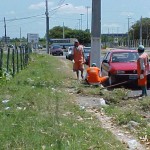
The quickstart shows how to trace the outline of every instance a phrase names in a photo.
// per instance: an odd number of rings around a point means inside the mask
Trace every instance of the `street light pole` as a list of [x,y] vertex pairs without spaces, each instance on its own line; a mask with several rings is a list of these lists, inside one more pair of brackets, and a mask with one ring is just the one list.
[[7,39],[6,30],[6,21],[4,16],[4,23],[5,35],[5,46],[7,43],[6,37]]
[[49,19],[48,6],[48,1],[46,0],[46,13],[45,11],[46,19],[46,51],[49,55]]
[[130,47],[129,42],[130,38],[129,33],[129,20],[132,18],[128,16],[128,47]]
[[81,31],[82,29],[82,16],[85,14],[80,14],[81,16]]
[[80,20],[82,19],[78,19],[79,23],[79,31],[80,29]]
[[87,33],[88,31],[88,9],[91,7],[87,6],[86,9],[87,7]]
[[21,26],[20,29],[20,47],[21,45],[21,36],[22,38],[21,31]]
[[63,40],[65,38],[64,27],[64,21],[63,24]]
[[140,24],[140,46],[142,43],[142,17],[141,15]]

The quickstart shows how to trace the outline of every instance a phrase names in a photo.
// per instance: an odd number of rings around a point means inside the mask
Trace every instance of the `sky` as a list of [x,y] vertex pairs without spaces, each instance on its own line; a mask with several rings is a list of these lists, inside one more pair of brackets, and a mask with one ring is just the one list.
[[[45,10],[46,12],[45,0],[0,0],[1,3],[0,8],[0,37],[4,36],[6,30],[6,35],[10,37],[10,38],[14,38],[27,37],[27,33],[34,33],[39,34],[39,37],[42,38],[45,36],[46,30],[46,19]],[[150,0],[101,0],[101,33],[126,33],[128,30],[128,24],[129,22],[129,27],[137,21],[142,17],[144,18],[146,17],[150,18]],[[65,26],[74,29],[80,29],[84,30],[88,28],[91,30],[92,0],[48,0],[49,24],[50,29],[56,26]],[[4,24],[4,19],[5,17],[6,29],[5,31]]]

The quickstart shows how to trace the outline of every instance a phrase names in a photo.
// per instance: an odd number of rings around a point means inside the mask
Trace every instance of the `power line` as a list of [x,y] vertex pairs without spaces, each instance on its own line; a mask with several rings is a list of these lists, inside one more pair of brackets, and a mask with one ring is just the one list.
[[[39,14],[41,15],[36,15],[24,17],[18,18],[8,19],[4,21],[11,21],[9,22],[14,21],[22,20],[29,19],[41,16],[44,16],[46,14]],[[61,7],[63,6],[61,5],[59,5],[59,6],[47,12],[52,12],[54,13],[52,14],[53,16],[55,12],[56,14],[56,10],[57,10]],[[3,20],[0,20],[0,22],[3,22]]]

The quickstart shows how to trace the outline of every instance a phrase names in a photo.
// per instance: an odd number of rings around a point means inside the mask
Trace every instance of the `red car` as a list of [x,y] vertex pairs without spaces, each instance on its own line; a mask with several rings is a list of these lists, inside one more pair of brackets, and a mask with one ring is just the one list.
[[58,56],[61,55],[63,56],[63,50],[60,45],[52,45],[50,49],[50,54]]
[[106,76],[105,75],[109,76],[109,81],[108,79],[109,85],[111,85],[122,82],[130,80],[135,80],[136,83],[137,81],[137,64],[138,54],[137,50],[131,50],[115,49],[113,50],[109,50],[111,51],[107,52],[102,61],[101,68],[101,70],[102,76]]

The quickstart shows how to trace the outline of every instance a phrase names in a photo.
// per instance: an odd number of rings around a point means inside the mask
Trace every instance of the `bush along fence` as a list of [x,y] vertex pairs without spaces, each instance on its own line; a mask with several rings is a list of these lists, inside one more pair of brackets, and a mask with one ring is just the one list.
[[29,59],[29,55],[31,51],[30,52],[29,48],[24,46],[25,47],[17,47],[10,49],[12,48],[6,48],[6,50],[5,50],[1,48],[0,49],[0,77],[1,79],[4,78],[7,80],[8,79],[11,77],[14,77],[16,73],[18,73],[28,65]]

